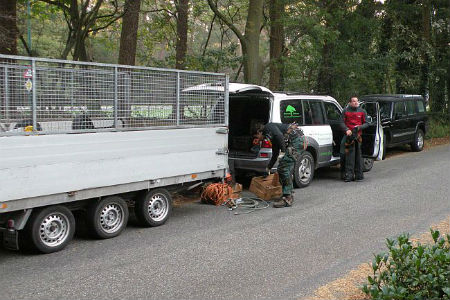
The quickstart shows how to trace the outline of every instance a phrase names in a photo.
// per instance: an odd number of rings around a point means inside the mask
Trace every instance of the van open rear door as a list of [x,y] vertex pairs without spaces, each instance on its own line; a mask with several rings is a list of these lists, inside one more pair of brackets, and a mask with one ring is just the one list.
[[367,122],[369,123],[369,127],[364,130],[362,136],[363,141],[362,144],[362,152],[364,157],[371,158],[378,160],[382,160],[383,150],[383,129],[381,123],[379,104],[376,102],[362,102],[361,106],[367,113]]

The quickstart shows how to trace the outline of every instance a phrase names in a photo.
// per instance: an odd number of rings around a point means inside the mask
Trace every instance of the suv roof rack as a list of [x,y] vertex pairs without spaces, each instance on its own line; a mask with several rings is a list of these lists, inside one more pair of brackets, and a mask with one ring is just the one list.
[[420,98],[418,97],[425,98],[421,95],[415,94],[372,94],[368,95],[364,95],[360,97],[362,98],[367,97],[378,97],[395,98]]

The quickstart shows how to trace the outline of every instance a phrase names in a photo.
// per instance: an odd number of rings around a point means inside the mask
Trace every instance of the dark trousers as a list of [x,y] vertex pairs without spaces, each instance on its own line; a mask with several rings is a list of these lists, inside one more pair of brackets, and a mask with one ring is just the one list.
[[292,194],[293,186],[292,175],[295,164],[296,161],[294,157],[288,154],[286,154],[279,162],[278,166],[277,171],[279,175],[280,184],[282,185],[282,191],[283,195],[290,195]]
[[345,145],[345,179],[353,180],[354,178],[359,179],[363,179],[363,162],[361,148],[361,144],[355,140],[351,145]]

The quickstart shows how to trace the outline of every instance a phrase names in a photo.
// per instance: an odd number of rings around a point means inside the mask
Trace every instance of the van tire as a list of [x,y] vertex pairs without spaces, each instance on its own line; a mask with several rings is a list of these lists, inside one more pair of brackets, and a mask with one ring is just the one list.
[[314,176],[314,172],[315,166],[314,159],[311,153],[307,151],[303,151],[300,155],[299,158],[296,162],[294,168],[293,181],[295,188],[304,188],[308,186],[312,180]]

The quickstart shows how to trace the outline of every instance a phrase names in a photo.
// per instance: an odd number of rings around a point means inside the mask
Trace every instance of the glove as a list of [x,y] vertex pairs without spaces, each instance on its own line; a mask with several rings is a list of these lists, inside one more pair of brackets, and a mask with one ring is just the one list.
[[280,152],[279,157],[278,155],[278,160],[280,160],[284,157],[285,153],[286,152]]

